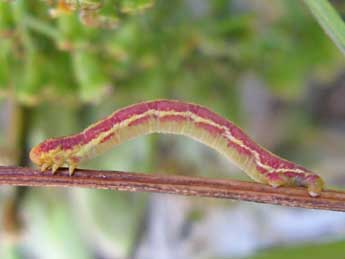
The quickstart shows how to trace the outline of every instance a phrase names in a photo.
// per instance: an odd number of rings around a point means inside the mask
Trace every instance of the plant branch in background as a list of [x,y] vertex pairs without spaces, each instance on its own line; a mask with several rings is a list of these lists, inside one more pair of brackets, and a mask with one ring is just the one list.
[[323,191],[320,197],[314,198],[309,196],[305,188],[293,187],[295,188],[287,187],[273,188],[267,185],[251,182],[194,177],[180,176],[167,176],[146,174],[110,171],[83,170],[77,169],[73,177],[69,176],[68,169],[60,169],[55,176],[48,171],[43,173],[33,169],[18,167],[1,167],[0,169],[0,185],[25,186],[54,187],[76,187],[100,189],[105,189],[135,192],[152,192],[205,197],[219,198],[248,201],[295,207],[326,210],[341,211],[345,211],[345,192],[333,191]]
[[327,0],[304,0],[305,3],[311,11],[324,30],[333,41],[345,56],[345,25],[343,21],[337,12]]

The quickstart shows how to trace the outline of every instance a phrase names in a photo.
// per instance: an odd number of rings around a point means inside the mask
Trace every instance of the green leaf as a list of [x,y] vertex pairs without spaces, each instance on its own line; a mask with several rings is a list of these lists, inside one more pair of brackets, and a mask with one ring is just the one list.
[[311,11],[322,27],[328,35],[342,52],[345,56],[345,25],[339,15],[332,6],[327,0],[304,0],[304,1]]
[[107,77],[102,68],[102,60],[98,59],[96,54],[81,50],[76,50],[73,54],[73,62],[75,73],[75,75],[80,87],[80,98],[84,101],[89,102],[93,102],[97,101],[104,95],[106,91],[106,87],[110,85],[110,83]]
[[122,11],[126,13],[134,13],[139,12],[144,9],[149,8],[154,4],[154,1],[152,0],[123,0],[121,4],[121,11]]

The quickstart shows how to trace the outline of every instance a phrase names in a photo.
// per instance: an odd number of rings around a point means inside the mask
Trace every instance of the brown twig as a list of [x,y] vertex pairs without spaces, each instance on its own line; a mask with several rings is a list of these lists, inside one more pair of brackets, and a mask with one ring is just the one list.
[[35,170],[29,168],[13,167],[0,167],[0,185],[31,186],[54,187],[79,187],[101,189],[108,189],[135,192],[153,192],[195,196],[231,199],[273,204],[295,207],[339,211],[345,211],[345,192],[333,191],[323,191],[320,197],[314,198],[309,196],[305,188],[293,187],[287,187],[273,188],[267,185],[251,182],[194,177],[178,176],[168,176],[122,172],[114,171],[76,170],[74,175],[70,177],[67,169],[60,169],[55,176],[48,172],[41,173]]

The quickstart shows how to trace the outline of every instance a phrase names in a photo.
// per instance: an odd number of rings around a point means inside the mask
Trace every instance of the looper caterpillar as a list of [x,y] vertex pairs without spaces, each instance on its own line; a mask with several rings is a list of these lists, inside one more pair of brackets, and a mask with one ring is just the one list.
[[185,135],[205,144],[223,154],[231,160],[249,176],[257,182],[268,184],[274,187],[283,186],[306,186],[311,196],[319,196],[323,188],[323,180],[316,174],[301,166],[280,157],[270,152],[256,143],[232,122],[223,118],[217,114],[199,105],[172,100],[156,100],[132,105],[116,111],[102,120],[90,126],[80,133],[71,136],[49,139],[34,147],[30,153],[31,161],[41,167],[42,172],[51,167],[53,174],[61,166],[68,165],[71,176],[80,161],[91,158],[115,145],[138,136],[154,133],[163,133]]

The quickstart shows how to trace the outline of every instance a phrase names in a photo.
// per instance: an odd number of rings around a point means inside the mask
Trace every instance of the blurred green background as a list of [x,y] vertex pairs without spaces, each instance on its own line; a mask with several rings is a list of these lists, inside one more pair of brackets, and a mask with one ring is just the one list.
[[[345,68],[344,57],[325,33],[301,0],[178,0],[174,1],[132,0],[106,0],[54,1],[14,0],[0,2],[0,164],[29,166],[28,153],[31,147],[47,138],[75,133],[119,108],[137,102],[159,98],[177,99],[204,105],[230,119],[240,126],[259,143],[280,155],[314,170],[324,177],[329,187],[338,188],[345,186],[344,162],[345,146]],[[166,195],[73,189],[18,188],[2,187],[0,191],[0,258],[108,258],[161,259],[180,258],[184,259],[265,258],[345,258],[345,217],[342,213],[286,208],[277,206]],[[198,143],[182,137],[152,135],[133,140],[81,166],[87,168],[204,176],[211,177],[249,179],[224,158]],[[345,4],[341,1],[331,1],[340,16],[345,17]]]

